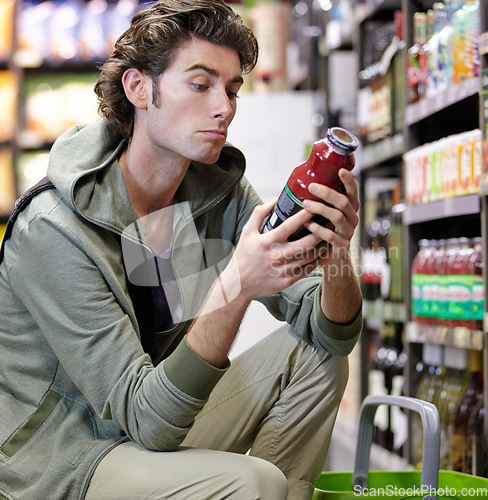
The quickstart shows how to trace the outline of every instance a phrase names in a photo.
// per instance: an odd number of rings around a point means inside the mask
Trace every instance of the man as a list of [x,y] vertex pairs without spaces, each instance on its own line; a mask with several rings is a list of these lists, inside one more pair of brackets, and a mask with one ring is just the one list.
[[[261,235],[260,229],[274,202],[263,204],[243,176],[244,157],[225,141],[244,73],[253,68],[258,53],[254,37],[223,0],[163,0],[135,17],[102,70],[96,89],[103,118],[92,124],[71,128],[53,145],[47,174],[54,187],[34,197],[17,219],[0,268],[0,299],[4,313],[0,330],[0,495],[6,498],[49,499],[223,498],[252,499],[311,498],[314,482],[323,467],[336,414],[347,380],[347,356],[361,331],[361,295],[346,252],[358,220],[357,186],[350,172],[341,172],[347,195],[342,195],[316,184],[309,189],[331,205],[306,201],[305,209],[271,232]],[[227,356],[250,301],[259,298],[276,317],[289,323],[230,363]],[[208,242],[227,242],[236,247],[231,255],[214,257]],[[287,243],[287,237],[304,223],[311,233],[299,241]],[[318,213],[334,222],[335,232],[309,220]]]

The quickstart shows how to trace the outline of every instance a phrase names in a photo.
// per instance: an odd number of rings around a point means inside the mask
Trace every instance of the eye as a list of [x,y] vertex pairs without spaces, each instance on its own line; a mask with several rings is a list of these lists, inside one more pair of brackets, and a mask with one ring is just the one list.
[[228,91],[227,90],[227,94],[230,99],[238,99],[239,97],[239,96],[236,92]]
[[201,92],[202,92],[209,88],[208,85],[197,83],[193,83],[192,85],[196,91]]

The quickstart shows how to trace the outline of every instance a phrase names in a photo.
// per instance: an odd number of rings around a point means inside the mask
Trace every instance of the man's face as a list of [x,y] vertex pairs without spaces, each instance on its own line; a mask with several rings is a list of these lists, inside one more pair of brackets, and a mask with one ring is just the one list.
[[183,45],[177,52],[173,62],[160,77],[158,86],[160,95],[156,97],[156,106],[152,100],[148,101],[146,126],[150,147],[161,149],[166,157],[182,158],[211,164],[217,161],[227,136],[227,129],[235,115],[237,94],[243,82],[238,53],[233,49],[198,39],[192,39]]

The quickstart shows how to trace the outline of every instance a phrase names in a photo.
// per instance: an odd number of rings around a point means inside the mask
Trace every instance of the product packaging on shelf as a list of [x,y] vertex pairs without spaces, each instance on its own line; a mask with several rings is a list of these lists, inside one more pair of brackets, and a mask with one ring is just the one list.
[[479,193],[482,168],[482,134],[480,128],[440,139],[432,143],[425,144],[411,150],[404,154],[406,200],[408,205],[418,205],[452,197],[475,193]]
[[479,237],[469,239],[462,237],[445,240],[420,240],[419,245],[419,250],[414,259],[411,270],[411,281],[412,315],[417,323],[425,325],[456,327],[464,327],[470,330],[482,330],[485,296],[483,282],[483,268],[481,238]]

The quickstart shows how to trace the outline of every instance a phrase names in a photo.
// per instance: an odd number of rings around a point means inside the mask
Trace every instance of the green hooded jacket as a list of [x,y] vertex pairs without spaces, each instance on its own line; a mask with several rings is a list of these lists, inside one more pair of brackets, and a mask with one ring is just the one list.
[[[129,293],[121,241],[126,240],[148,250],[149,246],[134,213],[117,159],[126,142],[113,132],[103,118],[91,124],[71,128],[54,143],[47,174],[56,188],[38,194],[20,215],[5,248],[5,258],[0,267],[0,301],[2,312],[0,332],[0,498],[20,500],[83,499],[96,464],[118,443],[130,439],[151,450],[174,450],[180,445],[216,383],[226,371],[209,365],[190,349],[184,337],[211,284],[211,274],[202,272],[202,250],[194,241],[221,240],[236,244],[244,224],[260,200],[244,176],[245,159],[240,151],[226,144],[216,165],[192,164],[177,194],[182,210],[173,232],[172,266],[179,285],[183,318],[168,330],[156,334],[151,355],[143,351],[137,318]],[[275,317],[290,323],[296,336],[335,355],[345,356],[353,349],[361,330],[362,320],[360,313],[349,325],[336,325],[327,320],[320,309],[321,274],[316,272],[281,293],[261,300]]]

